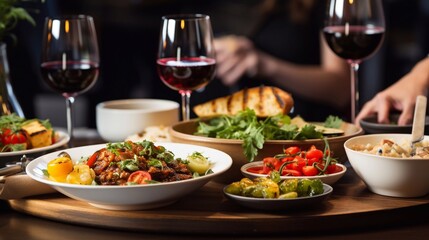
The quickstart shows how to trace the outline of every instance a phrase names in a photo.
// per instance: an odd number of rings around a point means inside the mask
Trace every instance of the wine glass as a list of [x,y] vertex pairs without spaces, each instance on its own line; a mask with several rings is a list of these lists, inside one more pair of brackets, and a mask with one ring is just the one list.
[[213,41],[213,34],[209,15],[195,14],[185,14],[183,15],[177,15],[163,16],[162,20],[157,61],[157,72],[163,82],[172,89],[179,91],[182,101],[182,119],[186,121],[190,119],[190,98],[192,91],[203,88],[214,78],[216,67],[215,53]]
[[359,102],[358,75],[359,65],[362,61],[373,55],[379,48],[384,39],[385,27],[384,11],[381,0],[329,0],[328,3],[325,24],[323,29],[324,37],[331,49],[340,57],[346,59],[350,66],[351,70],[351,120],[354,124]]
[[99,71],[99,53],[95,28],[92,16],[78,15],[71,16],[67,16],[55,18],[46,18],[42,46],[41,72],[42,77],[49,87],[62,94],[66,98],[67,118],[67,128],[70,139],[70,145],[73,145],[73,104],[77,95],[81,94],[91,88],[95,83],[98,77]]

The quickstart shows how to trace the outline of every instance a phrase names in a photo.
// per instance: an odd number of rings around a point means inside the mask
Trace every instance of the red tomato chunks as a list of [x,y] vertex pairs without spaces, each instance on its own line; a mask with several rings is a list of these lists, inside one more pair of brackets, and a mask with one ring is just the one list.
[[330,174],[339,172],[343,169],[340,166],[336,165],[336,160],[331,158],[328,166],[325,169],[325,164],[327,163],[326,159],[331,157],[329,152],[324,153],[322,150],[318,149],[313,145],[307,151],[303,151],[297,146],[289,147],[283,150],[283,154],[279,155],[275,157],[267,157],[263,159],[263,165],[262,169],[252,169],[248,171],[263,174],[269,174],[270,172],[275,170],[278,171],[282,168],[281,176],[314,176],[322,174]]
[[316,167],[312,166],[304,166],[302,169],[302,171],[303,175],[308,176],[314,176],[318,174],[319,172],[319,171]]
[[299,147],[295,146],[291,147],[289,147],[285,149],[284,148],[284,153],[289,156],[294,156],[300,153],[298,152],[301,152],[301,149]]
[[12,131],[11,129],[7,128],[8,129],[3,129],[2,141],[4,145],[13,144],[17,144],[26,143],[27,141],[27,139],[24,133],[20,131]]

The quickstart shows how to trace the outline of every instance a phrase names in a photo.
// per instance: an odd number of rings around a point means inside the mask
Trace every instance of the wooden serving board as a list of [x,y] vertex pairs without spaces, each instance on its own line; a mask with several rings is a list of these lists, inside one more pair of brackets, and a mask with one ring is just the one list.
[[221,233],[234,234],[264,234],[289,233],[334,230],[343,229],[341,230],[366,228],[381,222],[386,225],[412,218],[416,215],[424,213],[429,206],[429,196],[418,198],[395,198],[382,196],[369,192],[362,181],[358,178],[350,167],[345,176],[333,186],[334,191],[327,201],[311,208],[272,212],[254,210],[240,206],[224,197],[222,191],[223,185],[215,182],[210,182],[201,189],[171,205],[157,209],[140,211],[115,211],[99,209],[86,203],[75,200],[58,193],[33,197],[24,199],[9,200],[9,203],[14,210],[32,215],[57,221],[81,225],[112,229],[152,232],[175,233],[204,233],[217,234]]

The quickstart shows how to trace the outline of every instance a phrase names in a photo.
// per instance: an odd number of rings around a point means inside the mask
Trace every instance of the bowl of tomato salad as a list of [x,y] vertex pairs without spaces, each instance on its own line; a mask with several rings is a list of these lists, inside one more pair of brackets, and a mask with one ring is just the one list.
[[266,177],[275,171],[280,172],[280,179],[300,178],[315,179],[319,179],[324,183],[330,185],[335,183],[344,175],[347,170],[345,165],[338,163],[334,156],[332,156],[328,145],[326,145],[325,149],[319,149],[313,145],[309,149],[304,149],[298,146],[293,146],[282,149],[280,153],[273,156],[266,157],[261,161],[256,161],[246,164],[241,167],[241,171],[244,176],[253,179],[259,177]]

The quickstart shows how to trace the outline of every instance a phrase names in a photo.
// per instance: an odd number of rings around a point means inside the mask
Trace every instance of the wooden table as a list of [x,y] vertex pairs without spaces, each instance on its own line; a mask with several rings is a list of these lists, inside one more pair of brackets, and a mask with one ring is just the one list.
[[[393,235],[410,239],[429,235],[429,224],[425,220],[429,207],[429,196],[418,198],[396,198],[380,196],[369,192],[350,167],[345,176],[334,186],[334,190],[328,201],[310,209],[291,210],[280,212],[265,212],[244,208],[225,198],[221,192],[222,184],[211,182],[198,191],[169,206],[157,209],[142,211],[112,211],[99,209],[59,194],[53,194],[0,202],[2,213],[0,224],[0,238],[19,232],[20,239],[50,239],[46,236],[70,236],[76,238],[94,237],[108,239],[116,239],[120,237],[135,239],[146,237],[153,239],[168,239],[173,236],[177,239],[215,239],[221,236],[235,238],[269,236],[275,238],[289,236],[308,239],[342,239],[347,238],[357,239],[368,238],[381,239]],[[86,142],[90,144],[99,142]]]

